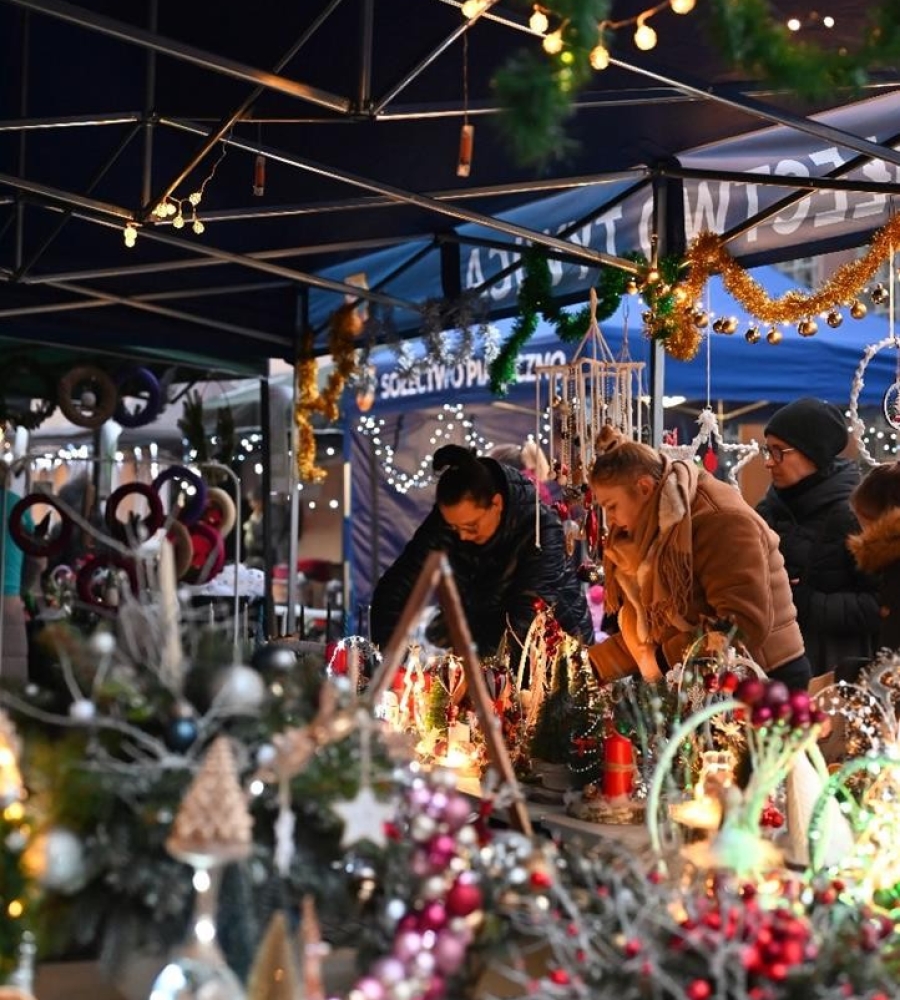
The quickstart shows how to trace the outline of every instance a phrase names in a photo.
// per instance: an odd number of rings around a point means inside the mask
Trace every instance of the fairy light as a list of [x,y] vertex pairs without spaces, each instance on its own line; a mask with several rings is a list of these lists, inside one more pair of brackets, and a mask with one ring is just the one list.
[[529,20],[529,28],[534,32],[538,34],[544,34],[547,30],[549,26],[549,20],[544,10],[540,7],[536,5],[535,6]]
[[128,249],[135,247],[138,231],[134,221],[129,221],[124,228],[123,232],[124,244]]
[[642,51],[647,51],[651,50],[656,46],[658,38],[656,31],[644,20],[642,16],[638,18],[637,25],[633,38],[635,46]]
[[684,15],[690,13],[695,8],[695,0],[670,0],[670,7],[673,12],[680,15]]
[[[182,230],[188,222],[195,235],[202,235],[205,231],[205,225],[199,217],[197,209],[203,200],[207,186],[214,177],[228,150],[227,144],[223,142],[218,156],[207,175],[198,187],[185,198],[180,198],[168,193],[152,210],[150,215],[157,224],[169,221],[174,229]],[[126,227],[126,246],[132,246],[128,242]]]
[[[413,489],[424,489],[434,482],[430,454],[422,459],[417,470],[411,474],[399,470],[395,463],[396,453],[394,448],[383,439],[386,425],[384,418],[368,415],[360,417],[356,430],[370,439],[373,445],[374,456],[379,460],[388,484],[399,493],[404,495]],[[482,455],[489,452],[494,444],[476,431],[473,421],[466,414],[463,403],[452,404],[448,403],[436,414],[435,423],[429,438],[430,449],[434,450],[458,435],[461,430],[465,444]]]

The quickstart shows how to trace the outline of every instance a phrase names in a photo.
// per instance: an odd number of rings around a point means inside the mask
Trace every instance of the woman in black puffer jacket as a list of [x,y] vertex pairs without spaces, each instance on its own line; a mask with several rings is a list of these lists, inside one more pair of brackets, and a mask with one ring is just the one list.
[[[383,647],[397,624],[428,554],[436,549],[447,553],[473,639],[481,656],[494,654],[508,626],[522,640],[536,613],[535,603],[539,598],[552,607],[562,630],[588,643],[594,640],[592,624],[583,590],[565,550],[562,525],[556,513],[541,504],[539,511],[540,548],[536,536],[536,500],[534,484],[518,471],[456,445],[441,447],[433,457],[434,472],[439,475],[434,508],[375,588],[371,611],[371,638]],[[439,646],[451,645],[440,616],[429,628],[429,638]]]
[[867,658],[872,654],[879,621],[876,580],[859,570],[847,547],[847,537],[859,528],[848,500],[860,477],[855,463],[837,457],[849,442],[844,415],[832,404],[806,397],[777,410],[765,428],[767,465],[773,484],[756,509],[779,536],[781,550],[789,576],[799,624],[814,676],[833,670],[849,659]]

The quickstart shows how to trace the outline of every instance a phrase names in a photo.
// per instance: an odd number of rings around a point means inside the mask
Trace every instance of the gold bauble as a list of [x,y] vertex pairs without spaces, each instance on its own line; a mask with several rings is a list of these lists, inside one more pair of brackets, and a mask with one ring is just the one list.
[[630,295],[638,294],[638,285],[636,279],[632,277],[627,280],[625,287],[625,292]]
[[693,314],[693,321],[695,326],[702,329],[709,325],[709,316],[704,310],[696,310]]
[[713,322],[712,327],[714,333],[721,334],[725,334],[725,322],[724,318],[718,318]]
[[756,326],[751,326],[744,335],[747,342],[753,344],[758,343],[761,338],[761,334],[759,328]]
[[783,339],[783,335],[781,330],[774,326],[769,328],[766,336],[767,342],[772,345],[776,345],[781,343]]
[[797,329],[799,334],[804,337],[810,337],[816,334],[818,326],[814,319],[803,319],[798,325]]
[[828,314],[826,320],[829,327],[835,329],[841,326],[843,322],[843,317],[841,313],[834,309],[832,309]]
[[737,330],[739,323],[738,319],[732,315],[723,321],[723,332],[729,335],[734,334]]
[[853,319],[860,320],[864,318],[867,314],[867,307],[859,300],[855,298],[850,307],[850,314]]
[[877,305],[885,305],[889,300],[890,294],[887,288],[883,284],[879,282],[871,289],[870,296],[873,303]]

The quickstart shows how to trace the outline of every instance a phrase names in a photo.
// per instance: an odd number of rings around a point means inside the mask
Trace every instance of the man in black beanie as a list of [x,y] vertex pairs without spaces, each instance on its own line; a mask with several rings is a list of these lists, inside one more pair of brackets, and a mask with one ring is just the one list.
[[780,546],[791,582],[798,620],[814,675],[826,673],[848,658],[869,658],[873,653],[879,621],[876,581],[860,573],[846,545],[847,536],[860,530],[847,501],[860,476],[856,464],[838,457],[848,444],[847,420],[835,405],[807,396],[778,409],[765,427],[764,456],[773,483],[756,509],[780,537]]

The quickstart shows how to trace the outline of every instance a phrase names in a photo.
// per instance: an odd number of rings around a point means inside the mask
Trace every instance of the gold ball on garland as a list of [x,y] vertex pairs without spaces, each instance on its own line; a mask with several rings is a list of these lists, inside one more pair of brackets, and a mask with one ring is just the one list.
[[761,334],[759,328],[755,326],[751,326],[745,333],[745,339],[748,343],[755,344],[759,342],[761,338]]
[[867,314],[867,308],[864,303],[857,299],[855,299],[850,306],[850,314],[853,319],[860,320],[864,318]]
[[872,288],[870,295],[872,302],[876,305],[884,305],[888,302],[890,295],[889,290],[880,282]]
[[829,311],[826,320],[829,327],[835,329],[841,326],[843,322],[843,315],[835,309]]
[[818,330],[818,326],[815,320],[809,318],[800,321],[797,328],[799,334],[804,337],[810,337],[816,334]]
[[709,316],[704,310],[695,310],[692,318],[695,326],[702,329],[709,325]]
[[724,319],[724,333],[728,335],[734,334],[737,330],[739,323],[737,318],[733,316]]
[[766,337],[767,342],[772,345],[776,345],[781,343],[783,339],[783,335],[781,330],[774,326],[771,326],[767,332]]
[[724,318],[718,318],[713,322],[712,326],[713,332],[719,334],[723,334],[726,332],[725,327],[725,322]]
[[627,281],[625,286],[625,290],[626,294],[633,295],[637,294],[639,290],[638,283],[634,277],[630,277]]
[[647,310],[641,313],[641,317],[643,322],[647,327],[652,326],[655,317],[652,310]]
[[688,291],[681,285],[676,285],[672,290],[672,292],[675,302],[680,305],[684,305],[688,299]]

